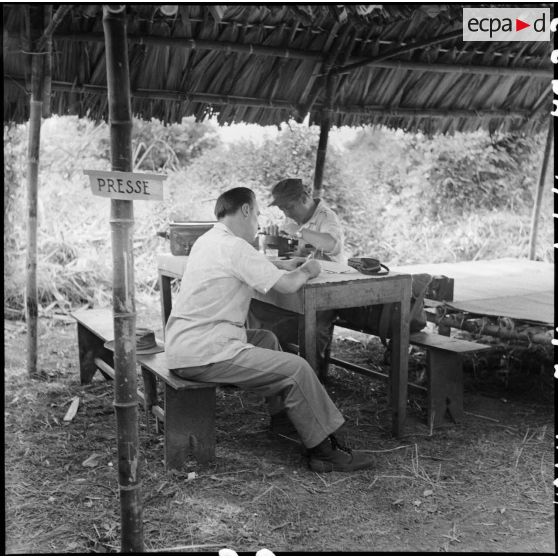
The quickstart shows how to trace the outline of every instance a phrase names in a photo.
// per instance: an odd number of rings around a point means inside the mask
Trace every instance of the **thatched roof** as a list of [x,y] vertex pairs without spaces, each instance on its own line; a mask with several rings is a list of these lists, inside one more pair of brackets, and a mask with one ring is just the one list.
[[[155,117],[171,123],[193,114],[199,120],[217,112],[220,123],[241,122],[276,125],[290,118],[302,120],[308,112],[312,122],[319,122],[324,108],[330,107],[332,125],[384,124],[388,126],[431,131],[471,130],[481,127],[510,131],[539,129],[547,119],[552,105],[550,42],[463,43],[462,38],[462,4],[386,4],[382,5],[296,4],[237,5],[179,4],[177,14],[165,16],[160,5],[133,4],[126,5],[133,112],[144,118]],[[60,19],[53,36],[52,111],[58,114],[76,113],[98,119],[107,119],[105,55],[101,4],[53,4],[53,14]],[[30,79],[28,4],[4,4],[4,122],[28,119]]]

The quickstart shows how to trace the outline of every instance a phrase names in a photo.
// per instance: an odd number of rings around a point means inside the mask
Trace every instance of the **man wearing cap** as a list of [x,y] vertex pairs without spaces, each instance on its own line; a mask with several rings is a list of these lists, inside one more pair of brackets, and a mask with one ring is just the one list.
[[[347,263],[343,250],[344,238],[343,229],[337,216],[320,198],[312,198],[309,188],[304,187],[302,180],[294,178],[287,178],[274,185],[271,192],[273,200],[269,205],[278,207],[284,214],[286,218],[280,229],[289,234],[294,235],[299,239],[299,249],[295,255],[311,254],[314,258]],[[377,305],[316,312],[316,339],[320,376],[325,376],[327,369],[327,355],[332,337],[334,320],[338,316],[358,329],[378,332],[382,336],[389,336],[390,312],[382,313],[383,305]],[[248,322],[249,327],[269,329],[275,333],[283,346],[297,342],[298,315],[262,302],[255,300],[251,304]],[[426,274],[413,274],[412,290],[411,333],[419,331],[426,325],[426,318],[422,309],[422,299],[432,276]],[[412,304],[416,300],[420,300],[421,304]]]
[[344,252],[344,235],[342,226],[336,214],[321,199],[312,197],[309,189],[305,187],[301,179],[295,178],[287,178],[277,183],[272,190],[273,201],[268,205],[278,207],[284,214],[286,219],[280,228],[285,232],[299,239],[299,248],[295,255],[304,256],[310,254],[318,259],[347,263]]
[[365,452],[349,450],[339,444],[334,434],[345,421],[310,366],[302,357],[282,351],[275,335],[269,331],[246,329],[245,324],[253,291],[265,293],[272,289],[282,293],[294,293],[321,271],[317,260],[280,262],[276,266],[252,246],[257,234],[259,209],[253,192],[247,188],[235,188],[220,195],[216,202],[215,213],[218,223],[195,242],[191,250],[179,293],[166,327],[166,352],[168,365],[172,372],[185,379],[235,385],[260,394],[266,398],[272,417],[272,427],[294,426],[308,452],[310,468],[316,472],[351,471],[372,466],[372,459]]
[[[272,201],[269,205],[278,207],[284,214],[286,219],[279,228],[284,232],[298,238],[298,248],[293,255],[298,256],[309,256],[317,259],[347,263],[344,251],[344,232],[338,217],[321,199],[312,197],[309,188],[305,187],[301,179],[295,178],[288,178],[278,182],[272,189]],[[274,332],[282,345],[297,342],[297,333],[298,315],[254,299],[251,304],[248,320],[248,327],[269,329]],[[331,340],[333,329],[333,321],[337,314],[335,310],[317,312],[316,330],[318,359],[320,368],[326,365],[326,352]]]

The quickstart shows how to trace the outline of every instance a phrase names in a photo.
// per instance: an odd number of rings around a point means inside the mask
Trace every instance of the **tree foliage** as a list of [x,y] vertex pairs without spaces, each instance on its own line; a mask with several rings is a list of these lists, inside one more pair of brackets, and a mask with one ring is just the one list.
[[[543,137],[491,136],[483,132],[430,137],[386,129],[364,127],[355,132],[353,141],[343,144],[329,140],[321,197],[338,213],[345,228],[347,254],[376,256],[390,265],[527,256],[533,190],[538,179],[543,145]],[[167,242],[156,235],[174,220],[213,220],[213,206],[220,192],[236,186],[247,186],[255,190],[261,210],[260,226],[282,218],[278,208],[268,207],[271,187],[282,178],[297,177],[312,186],[319,130],[292,122],[283,125],[275,135],[262,135],[258,142],[245,139],[224,143],[212,123],[198,124],[189,119],[171,126],[135,120],[133,139],[138,170],[166,172],[164,202],[134,204],[136,287],[152,291],[157,286],[156,253],[170,250]],[[106,125],[75,117],[52,117],[43,123],[39,189],[39,289],[42,305],[102,301],[111,282],[109,204],[107,199],[91,196],[84,169],[110,170],[109,130]],[[11,306],[23,306],[25,278],[25,227],[24,186],[26,163],[27,125],[4,130],[5,299]],[[546,186],[539,232],[538,258],[552,261],[552,214],[544,209],[551,206],[551,185]],[[6,236],[6,222],[13,226]]]
[[195,158],[200,156],[205,150],[215,147],[219,141],[217,125],[211,122],[196,123],[193,118],[184,118],[180,124],[165,124],[156,119],[145,121],[134,118],[133,147],[135,169],[149,171],[176,171],[189,165]]

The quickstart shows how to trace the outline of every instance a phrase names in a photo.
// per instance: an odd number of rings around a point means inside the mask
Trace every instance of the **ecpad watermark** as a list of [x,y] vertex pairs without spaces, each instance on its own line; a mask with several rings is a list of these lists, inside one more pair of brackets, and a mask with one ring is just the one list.
[[488,42],[503,41],[550,41],[550,8],[480,8],[472,7],[463,9],[463,40]]

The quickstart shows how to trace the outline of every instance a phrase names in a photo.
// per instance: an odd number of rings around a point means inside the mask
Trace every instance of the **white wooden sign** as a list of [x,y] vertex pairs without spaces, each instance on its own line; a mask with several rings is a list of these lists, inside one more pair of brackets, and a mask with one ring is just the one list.
[[163,182],[166,178],[166,175],[143,173],[135,173],[115,171],[83,170],[84,174],[88,175],[90,179],[90,185],[93,195],[115,199],[126,200],[144,200],[163,201]]

